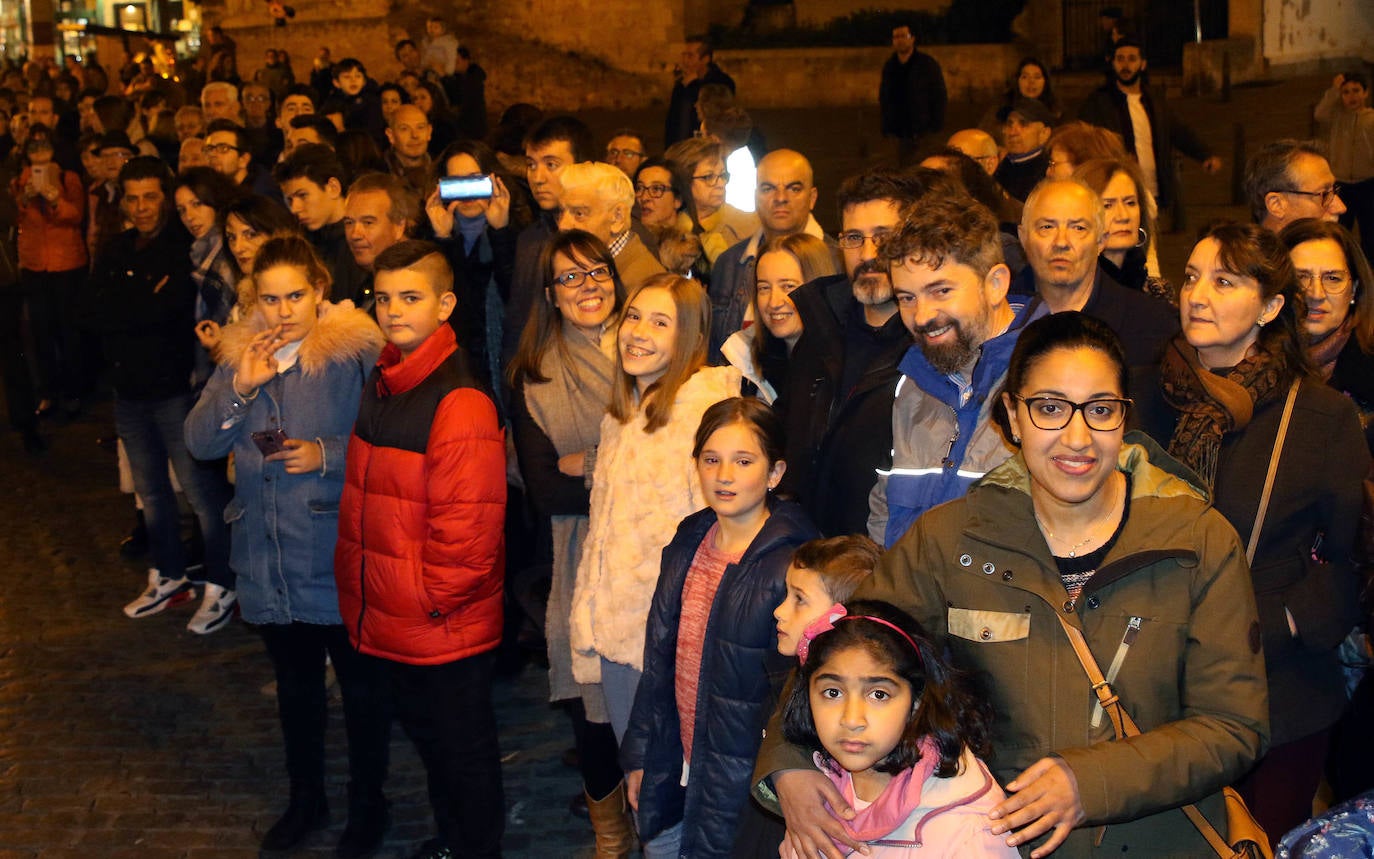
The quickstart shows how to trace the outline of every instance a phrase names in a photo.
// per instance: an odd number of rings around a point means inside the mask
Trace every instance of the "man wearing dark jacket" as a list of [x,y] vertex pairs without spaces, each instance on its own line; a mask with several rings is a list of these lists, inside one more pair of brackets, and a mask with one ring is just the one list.
[[786,424],[788,468],[779,488],[797,495],[824,535],[867,534],[868,498],[876,480],[876,469],[889,463],[892,444],[891,413],[899,360],[913,342],[897,311],[887,265],[878,257],[878,244],[900,227],[902,210],[926,194],[962,196],[954,179],[934,170],[919,168],[910,173],[887,169],[873,170],[847,179],[836,193],[843,223],[839,238],[846,274],[817,279],[790,294],[804,325],[776,405]]
[[191,386],[195,345],[193,330],[196,287],[191,275],[190,237],[172,211],[172,175],[157,157],[141,155],[124,164],[119,177],[125,212],[134,227],[112,238],[92,269],[89,300],[82,302],[82,324],[100,334],[114,384],[116,428],[128,457],[136,492],[142,498],[153,563],[145,590],[123,610],[132,619],[160,613],[175,595],[189,588],[176,496],[168,476],[169,459],[201,528],[204,540],[205,604],[189,628],[198,633],[212,632],[232,617],[234,579],[228,565],[228,531],[222,515],[232,493],[220,467],[193,460],[184,442],[183,423],[197,397]]
[[700,123],[695,109],[698,95],[705,84],[723,84],[734,94],[736,88],[734,80],[714,63],[712,47],[704,36],[695,36],[688,39],[681,54],[678,69],[680,75],[673,88],[665,124],[665,148],[681,140],[691,138]]
[[941,67],[933,57],[916,50],[914,32],[909,25],[901,25],[892,30],[893,54],[883,66],[879,95],[882,135],[897,138],[897,153],[899,166],[906,166],[914,161],[921,135],[940,131],[943,127],[947,98],[947,91]]
[[1135,156],[1146,179],[1147,189],[1154,193],[1161,208],[1172,204],[1177,198],[1178,186],[1173,164],[1174,148],[1199,162],[1207,173],[1216,173],[1222,163],[1191,128],[1181,122],[1172,114],[1161,90],[1145,86],[1143,79],[1147,65],[1141,42],[1124,37],[1117,42],[1112,60],[1112,79],[1089,95],[1078,111],[1080,120],[1114,131],[1121,136],[1128,151]]

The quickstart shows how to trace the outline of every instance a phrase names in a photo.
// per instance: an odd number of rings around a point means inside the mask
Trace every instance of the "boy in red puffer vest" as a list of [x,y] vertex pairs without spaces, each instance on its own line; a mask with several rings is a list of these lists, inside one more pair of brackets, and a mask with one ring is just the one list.
[[375,261],[375,314],[388,342],[366,386],[348,452],[335,561],[341,612],[355,648],[385,661],[395,691],[397,715],[424,762],[438,834],[418,856],[499,856],[505,811],[491,685],[494,650],[501,640],[506,484],[504,435],[492,400],[468,366],[447,321],[454,308],[453,273],[440,250],[428,242],[404,241],[384,251]]

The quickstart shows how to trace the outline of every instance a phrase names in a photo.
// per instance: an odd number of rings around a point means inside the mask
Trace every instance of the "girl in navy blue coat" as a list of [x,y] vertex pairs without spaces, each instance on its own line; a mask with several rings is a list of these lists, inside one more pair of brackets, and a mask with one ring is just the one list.
[[768,497],[784,473],[782,424],[767,407],[755,399],[731,398],[708,408],[696,434],[693,454],[708,507],[686,518],[662,556],[662,567],[647,625],[643,673],[620,754],[631,804],[636,809],[645,858],[729,856],[741,815],[748,803],[751,771],[764,728],[789,661],[777,652],[773,610],[785,594],[785,573],[794,548],[819,534],[799,506]]

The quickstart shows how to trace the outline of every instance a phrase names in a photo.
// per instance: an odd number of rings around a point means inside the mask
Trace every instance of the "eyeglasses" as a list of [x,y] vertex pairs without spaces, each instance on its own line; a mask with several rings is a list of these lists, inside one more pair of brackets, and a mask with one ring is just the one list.
[[1106,398],[1077,403],[1062,398],[1046,397],[1027,397],[1013,395],[1025,405],[1032,424],[1040,430],[1061,430],[1068,426],[1075,412],[1081,412],[1088,428],[1097,431],[1114,431],[1123,425],[1129,407],[1134,403],[1131,399],[1117,398]]
[[672,191],[671,186],[659,183],[648,185],[637,183],[634,188],[636,196],[647,196],[653,199],[659,199],[666,193]]
[[728,183],[731,174],[727,171],[716,173],[711,173],[695,175],[692,178],[696,181],[700,181],[708,185],[714,185],[718,183]]
[[631,158],[643,158],[645,153],[630,149],[607,148],[606,155],[609,160],[615,160],[622,157]]
[[215,155],[226,154],[230,152],[241,152],[241,148],[225,143],[218,143],[214,144],[208,144],[203,147],[204,152]]
[[1304,291],[1311,293],[1319,290],[1326,295],[1330,296],[1343,294],[1348,291],[1353,282],[1350,272],[1337,270],[1316,272],[1300,270],[1297,273],[1297,279]]
[[866,242],[871,240],[874,244],[875,249],[890,237],[892,232],[890,229],[879,229],[868,235],[855,231],[840,232],[837,236],[838,245],[843,249],[858,249],[863,247]]
[[1332,186],[1315,191],[1305,191],[1289,189],[1279,189],[1277,193],[1285,193],[1318,198],[1319,204],[1322,209],[1328,208],[1332,202],[1340,193],[1343,187],[1338,183],[1334,183]]
[[270,96],[266,95],[250,95],[242,97],[245,102],[256,103],[261,103],[270,101]]
[[570,288],[580,288],[589,276],[595,282],[603,283],[612,279],[612,273],[608,266],[602,265],[586,271],[576,270],[567,272],[554,278],[554,285]]

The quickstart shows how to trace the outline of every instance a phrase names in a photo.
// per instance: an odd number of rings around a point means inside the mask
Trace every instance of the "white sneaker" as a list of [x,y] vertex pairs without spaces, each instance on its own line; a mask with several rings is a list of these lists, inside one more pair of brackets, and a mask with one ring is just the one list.
[[236,602],[236,592],[208,582],[204,587],[204,592],[201,604],[187,625],[187,630],[200,635],[206,635],[216,631],[225,625],[232,619]]
[[162,612],[174,597],[190,586],[184,576],[174,579],[162,576],[156,567],[148,570],[148,586],[136,599],[125,606],[123,610],[129,618],[140,618],[149,616]]

